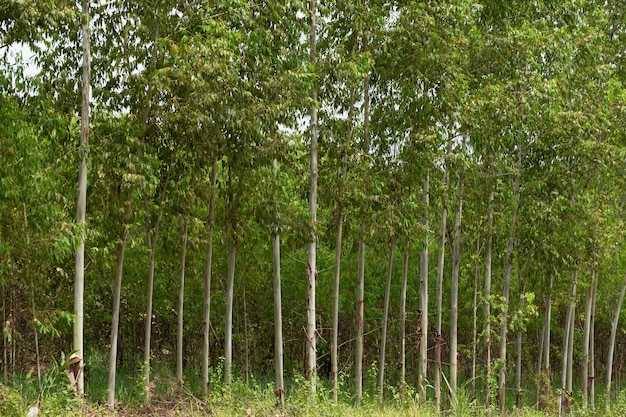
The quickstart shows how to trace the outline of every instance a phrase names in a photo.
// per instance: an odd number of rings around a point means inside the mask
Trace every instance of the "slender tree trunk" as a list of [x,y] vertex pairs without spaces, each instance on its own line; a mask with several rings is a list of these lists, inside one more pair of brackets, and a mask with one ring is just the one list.
[[[493,230],[493,203],[495,192],[491,185],[488,202],[487,217],[487,232],[485,254],[485,277],[484,294],[485,302],[484,307],[485,339],[485,362],[486,372],[485,395],[485,407],[489,408],[491,403],[492,391],[492,378],[493,372],[492,367],[491,346],[492,342],[491,333],[491,289],[492,267],[492,252]],[[493,156],[489,159],[493,162]],[[492,167],[489,172],[492,173]]]
[[338,404],[338,355],[339,305],[340,276],[341,264],[343,222],[344,217],[343,204],[343,197],[347,175],[348,155],[347,150],[352,140],[352,128],[354,116],[354,109],[355,91],[353,87],[350,93],[350,101],[348,115],[348,132],[346,136],[346,142],[344,146],[342,160],[342,168],[340,182],[339,198],[337,202],[337,209],[338,213],[335,246],[334,280],[333,299],[333,317],[331,341],[331,383],[332,399],[334,404]]
[[[459,272],[461,253],[461,227],[463,199],[464,174],[463,170],[459,178],[458,193],[459,202],[455,219],[454,230],[453,255],[452,266],[451,300],[450,321],[450,390],[453,398],[457,395],[458,351],[458,300]],[[464,153],[466,137],[463,136],[462,153]]]
[[[359,249],[357,287],[357,324],[355,370],[356,406],[360,405],[362,397],[363,371],[364,333],[364,283],[365,279],[364,275],[365,265],[365,237],[366,233],[365,214],[365,208],[362,204],[360,220]],[[370,104],[369,83],[369,79],[366,75],[364,82],[364,127],[363,134],[364,142],[363,153],[366,158],[369,154],[369,108]]]
[[596,309],[597,287],[598,282],[597,273],[596,269],[596,278],[594,282],[594,287],[592,301],[591,319],[590,350],[590,373],[589,377],[590,383],[590,400],[591,408],[595,410],[595,315]]
[[226,301],[225,324],[225,349],[224,372],[224,382],[229,385],[232,381],[232,362],[233,358],[232,351],[233,315],[233,305],[234,283],[236,252],[236,238],[233,236],[228,248],[228,263],[227,282]]
[[406,388],[406,302],[407,286],[408,270],[409,248],[408,240],[404,253],[403,258],[402,285],[401,283],[401,306],[400,339],[400,366],[401,370],[400,387],[400,394],[401,400],[404,400]]
[[427,173],[423,188],[422,202],[425,207],[423,222],[425,232],[424,241],[424,246],[421,252],[420,292],[420,322],[419,345],[420,349],[419,358],[419,377],[418,388],[421,399],[426,403],[426,391],[428,383],[427,378],[428,350],[428,271],[429,222],[428,220],[429,202],[429,173]]
[[568,390],[568,380],[569,362],[570,343],[574,341],[570,337],[570,329],[573,329],[573,325],[575,308],[577,272],[575,269],[572,273],[572,284],[567,316],[564,328],[563,339],[562,367],[561,376],[561,388],[559,406],[559,415],[562,416],[568,412],[569,406],[569,398],[570,394]]
[[477,320],[478,312],[478,289],[480,269],[479,266],[480,242],[480,234],[478,231],[477,236],[476,256],[474,266],[474,273],[473,308],[473,321],[472,344],[472,377],[471,381],[472,389],[472,396],[475,397],[476,393],[476,380],[477,354],[478,332]]
[[617,329],[618,324],[625,293],[626,293],[626,278],[625,276],[619,296],[615,311],[611,320],[611,331],[607,361],[606,388],[605,408],[607,412],[610,411],[611,401],[611,395],[612,373],[613,361]]
[[582,371],[581,382],[582,400],[583,408],[587,408],[588,404],[589,363],[589,348],[592,317],[592,311],[593,293],[597,276],[597,270],[595,267],[592,271],[592,283],[588,288],[585,306],[585,319],[583,332]]
[[384,304],[382,330],[380,348],[380,365],[378,382],[379,400],[382,404],[384,387],[385,357],[388,322],[388,316],[390,299],[391,281],[393,273],[393,259],[395,244],[395,239],[392,235],[389,242],[389,253],[388,268]]
[[[160,220],[163,212],[163,206],[166,184],[167,186],[167,180],[163,190],[163,195],[156,222],[152,233],[150,218],[149,214],[146,214],[145,226],[146,228],[146,240],[149,253],[149,266],[148,277],[147,296],[146,315],[144,327],[144,356],[143,373],[144,389],[146,397],[146,402],[148,402],[153,394],[150,382],[151,352],[151,336],[153,295],[155,271],[155,255],[158,238]],[[147,203],[146,210],[148,210]]]
[[439,238],[439,248],[437,272],[436,287],[436,325],[435,348],[435,358],[436,368],[434,381],[435,397],[435,409],[438,414],[441,410],[441,381],[442,371],[441,351],[443,339],[442,326],[442,317],[443,279],[445,256],[447,225],[448,192],[449,188],[449,166],[448,161],[452,151],[452,134],[450,133],[448,137],[445,159],[444,190],[440,233]]
[[247,310],[246,289],[245,280],[243,286],[243,299],[244,321],[244,330],[245,352],[245,383],[247,387],[249,384],[249,375],[250,371],[249,360],[249,345],[248,322]]
[[573,397],[573,350],[575,334],[576,310],[576,305],[574,304],[572,308],[572,318],[570,322],[568,333],[569,340],[568,344],[568,348],[567,383],[567,390],[569,395]]
[[[516,407],[521,409],[522,403],[522,391],[521,384],[522,362],[522,342],[523,336],[522,331],[518,331],[517,335],[516,346],[516,378],[515,382],[516,386]],[[520,274],[519,281],[519,291],[520,293],[519,310],[523,311],[525,304],[525,287],[526,283],[524,279]]]
[[[114,284],[113,305],[111,329],[111,337],[109,357],[108,383],[107,396],[107,404],[110,408],[114,408],[115,404],[116,367],[118,344],[119,322],[121,298],[121,289],[123,273],[124,256],[128,233],[128,228],[125,223],[118,244],[115,282]],[[130,215],[130,205],[128,205],[126,210],[125,219]]]
[[183,380],[183,346],[184,326],[183,328],[184,320],[184,306],[185,284],[185,275],[186,255],[188,231],[188,222],[186,218],[183,221],[182,236],[181,263],[179,287],[178,311],[177,348],[177,371],[176,369],[178,383],[182,388]]
[[543,400],[548,400],[548,395],[543,396],[551,391],[550,346],[551,302],[551,294],[553,282],[553,277],[551,274],[550,278],[548,292],[545,299],[544,315],[540,345],[538,365],[538,369],[537,374],[540,376],[538,381],[536,394],[537,400],[537,405],[540,409],[545,406]]
[[7,338],[5,334],[7,330],[6,296],[7,296],[4,281],[2,284],[2,298],[3,320],[2,324],[3,332],[3,380],[5,387],[8,383],[8,347]]
[[[311,392],[313,396],[316,392],[317,353],[316,348],[316,293],[317,275],[316,262],[317,236],[317,200],[318,178],[318,93],[316,85],[311,89],[310,126],[310,183],[309,206],[312,230],[308,247],[308,287],[307,292],[308,296],[307,311],[307,377],[311,383]],[[316,24],[317,0],[309,0],[310,24],[310,61],[313,66],[317,64]]]
[[499,358],[501,367],[499,381],[499,402],[500,410],[503,414],[506,407],[506,396],[507,354],[507,341],[508,319],[509,297],[511,276],[512,264],[512,259],[516,230],[517,218],[519,202],[519,195],[521,171],[522,152],[518,145],[517,154],[517,160],[513,196],[513,209],[509,240],[508,242],[505,263],[502,315],[502,322],[500,330],[500,341]]
[[[82,36],[83,58],[82,86],[81,99],[81,123],[80,146],[81,160],[78,178],[78,189],[76,222],[79,227],[84,226],[86,215],[87,168],[89,144],[89,120],[90,74],[91,70],[90,59],[90,4],[89,0],[82,0]],[[84,349],[83,345],[84,321],[84,265],[85,233],[82,229],[79,236],[79,244],[76,251],[75,258],[74,310],[75,318],[73,333],[73,349],[80,358],[80,369],[84,369]],[[78,377],[77,388],[79,395],[84,395],[84,374],[81,370]]]
[[36,368],[37,372],[37,385],[40,392],[42,388],[41,375],[41,367],[40,354],[38,333],[36,311],[35,294],[34,296],[35,286],[33,281],[31,278],[31,303],[33,319],[33,330],[35,345]]
[[[278,403],[282,408],[284,405],[284,383],[283,360],[283,344],[282,321],[281,269],[280,240],[280,222],[278,208],[275,204],[275,224],[273,240],[273,248],[274,296],[274,349],[275,371],[275,391],[278,397]],[[273,172],[276,177],[277,174],[277,162],[275,158],[273,161]]]
[[210,312],[211,290],[212,262],[213,245],[214,223],[214,215],[217,177],[217,156],[213,160],[211,179],[211,190],[209,204],[209,210],[207,224],[207,238],[208,242],[206,254],[206,260],[204,278],[204,292],[203,325],[202,330],[203,336],[202,375],[202,384],[203,394],[207,397],[209,390],[209,374],[208,370],[209,366],[210,342]]

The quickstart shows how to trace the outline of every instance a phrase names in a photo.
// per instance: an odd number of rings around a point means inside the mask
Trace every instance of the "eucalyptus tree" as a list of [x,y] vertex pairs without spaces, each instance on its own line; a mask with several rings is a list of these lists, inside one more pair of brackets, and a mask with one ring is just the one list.
[[[81,128],[80,141],[81,159],[78,178],[78,189],[76,223],[79,227],[84,226],[86,213],[87,175],[87,166],[89,143],[89,114],[91,58],[90,53],[90,4],[89,0],[83,0],[81,14],[82,26],[81,33],[82,37],[83,63],[81,97]],[[74,324],[73,347],[79,358],[79,372],[77,384],[77,390],[80,395],[84,394],[84,348],[83,344],[84,322],[84,285],[85,234],[81,230],[75,258],[74,312],[76,316],[76,320]]]

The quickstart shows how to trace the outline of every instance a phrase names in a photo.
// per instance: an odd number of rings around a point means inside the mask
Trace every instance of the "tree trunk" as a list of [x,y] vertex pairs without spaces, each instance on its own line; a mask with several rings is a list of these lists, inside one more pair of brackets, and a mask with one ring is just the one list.
[[[152,309],[153,301],[153,294],[155,270],[155,255],[158,238],[160,220],[163,212],[163,207],[165,192],[168,180],[166,180],[163,190],[161,202],[153,232],[151,226],[150,215],[146,214],[145,222],[147,247],[149,252],[149,264],[147,294],[146,315],[144,326],[144,355],[143,372],[144,390],[146,397],[146,402],[148,402],[153,394],[153,389],[151,389],[150,377],[151,345]],[[150,210],[149,209],[146,203],[146,210]]]
[[210,342],[210,313],[211,291],[212,262],[214,224],[214,217],[217,174],[217,156],[213,160],[211,179],[211,190],[209,204],[209,210],[207,224],[207,238],[208,242],[206,254],[206,260],[204,278],[204,288],[203,323],[202,330],[203,336],[202,375],[202,384],[203,394],[207,397],[209,390],[209,374],[208,370],[209,366]]
[[477,355],[478,333],[477,321],[478,305],[478,288],[480,269],[479,265],[480,245],[480,233],[477,233],[476,256],[474,266],[474,271],[473,310],[473,320],[472,343],[472,376],[471,380],[472,390],[472,397],[475,398],[476,392],[476,379]]
[[[516,346],[516,378],[515,382],[516,390],[516,407],[519,409],[522,405],[522,391],[521,384],[522,362],[522,342],[523,336],[522,331],[518,331],[517,335]],[[526,283],[524,278],[520,274],[519,283],[520,300],[519,303],[519,310],[523,311],[525,304],[525,287]]]
[[585,319],[583,332],[582,371],[581,389],[582,393],[582,402],[583,408],[587,408],[588,404],[588,397],[589,389],[588,391],[589,373],[589,349],[592,318],[592,308],[594,293],[597,277],[597,268],[592,269],[592,283],[588,289],[585,305]]
[[[82,29],[83,66],[81,100],[81,122],[80,145],[81,160],[78,178],[78,189],[76,221],[80,229],[85,223],[86,213],[87,167],[89,144],[89,122],[90,74],[91,70],[90,59],[90,4],[89,0],[83,0],[81,13],[83,22]],[[73,349],[80,358],[79,368],[84,369],[84,349],[83,345],[84,321],[84,266],[85,232],[80,230],[79,241],[75,256],[74,310],[75,318],[73,329]],[[77,383],[77,391],[80,395],[84,395],[84,373],[80,371]]]
[[[461,253],[461,228],[463,200],[464,170],[462,170],[459,180],[458,189],[458,196],[459,200],[457,212],[455,218],[452,269],[451,298],[450,323],[450,390],[453,398],[457,396],[458,350],[458,300],[459,272]],[[461,153],[465,153],[464,152],[466,138],[464,134]]]
[[225,324],[225,349],[224,372],[224,383],[229,385],[232,381],[232,362],[233,358],[232,351],[233,315],[233,305],[234,283],[236,252],[237,247],[235,236],[232,236],[228,249],[228,263],[227,280],[226,301]]
[[606,390],[605,408],[607,412],[610,411],[611,394],[612,372],[615,344],[618,324],[625,293],[626,293],[626,277],[625,277],[622,285],[614,315],[611,320],[611,331],[607,361]]
[[334,282],[333,297],[333,317],[330,353],[331,355],[331,383],[332,399],[334,404],[338,404],[338,357],[339,353],[338,348],[339,309],[340,272],[341,268],[342,238],[344,213],[343,208],[343,197],[347,175],[348,154],[347,150],[350,145],[352,138],[352,128],[354,116],[354,109],[355,91],[353,87],[350,94],[350,101],[348,115],[348,132],[346,136],[346,142],[344,146],[342,160],[342,168],[340,180],[340,184],[339,197],[337,203],[337,230],[335,244]]
[[378,382],[379,400],[382,404],[383,399],[384,385],[385,359],[388,322],[388,315],[390,299],[391,281],[393,273],[393,259],[395,244],[394,236],[391,236],[389,243],[389,253],[387,277],[384,301],[383,318],[381,340],[380,344],[379,375]]
[[[113,305],[111,329],[111,337],[109,357],[108,383],[107,396],[107,404],[110,408],[114,408],[115,404],[116,367],[118,344],[119,324],[121,297],[121,290],[125,249],[128,233],[128,227],[124,223],[124,227],[118,243],[116,274],[115,279],[113,299]],[[126,211],[125,218],[130,215],[130,205],[128,205]]]
[[424,241],[424,246],[421,252],[420,292],[420,319],[419,346],[420,350],[419,357],[419,370],[418,393],[422,400],[426,403],[427,375],[428,353],[428,271],[428,264],[429,226],[428,216],[429,204],[429,173],[427,173],[423,188],[422,202],[425,207],[423,222],[425,232]]
[[181,264],[179,286],[179,292],[177,320],[178,329],[177,330],[177,366],[176,370],[179,386],[182,387],[183,383],[183,343],[184,329],[183,325],[184,313],[185,278],[186,251],[187,247],[188,227],[188,222],[186,218],[183,221],[181,259]]
[[551,294],[553,282],[553,277],[551,274],[550,278],[548,292],[545,299],[544,315],[540,345],[538,365],[538,369],[537,373],[540,377],[537,386],[537,390],[536,394],[538,407],[542,408],[546,405],[543,401],[549,399],[549,394],[551,390],[550,348],[551,307]]
[[508,319],[509,297],[511,276],[512,264],[512,257],[514,245],[519,202],[519,196],[522,155],[521,149],[518,145],[517,154],[517,159],[513,195],[513,209],[509,240],[508,242],[505,263],[502,315],[502,322],[500,330],[500,340],[499,359],[501,367],[499,381],[499,404],[501,413],[504,413],[506,406],[506,396],[507,354],[507,341]]
[[570,337],[570,330],[573,330],[574,313],[576,293],[577,270],[572,271],[572,284],[567,316],[563,334],[563,348],[562,359],[561,382],[561,389],[559,401],[559,415],[562,416],[568,412],[569,408],[569,400],[570,394],[568,391],[568,382],[569,360],[570,344],[572,341]]
[[[484,306],[485,342],[484,346],[485,350],[486,384],[485,382],[485,407],[489,408],[491,403],[492,391],[492,376],[493,372],[492,367],[491,344],[492,344],[491,331],[491,289],[492,267],[492,252],[493,230],[493,203],[495,192],[491,185],[488,202],[487,217],[487,232],[485,254],[485,275],[484,296],[485,302]],[[493,156],[489,159],[493,162]],[[492,167],[489,172],[492,174]]]
[[[275,205],[275,224],[273,240],[273,261],[274,283],[273,287],[274,293],[274,349],[275,371],[275,391],[277,394],[278,405],[284,406],[284,382],[283,359],[283,344],[282,321],[281,267],[280,242],[280,223],[277,205]],[[275,158],[273,161],[273,172],[276,177],[277,166],[277,162]]]
[[[362,397],[363,374],[364,330],[364,283],[365,279],[364,275],[365,263],[365,237],[366,233],[365,214],[365,208],[363,204],[361,208],[359,243],[357,289],[357,322],[355,370],[356,406],[360,405]],[[364,127],[363,134],[364,142],[363,153],[366,158],[369,154],[369,107],[370,103],[369,84],[369,79],[366,75],[364,82]]]
[[[318,160],[318,91],[315,84],[311,90],[310,123],[310,181],[309,208],[311,219],[311,234],[308,249],[308,284],[307,293],[308,297],[307,310],[307,377],[311,383],[311,392],[313,396],[316,391],[316,376],[317,366],[316,343],[316,291],[317,275],[316,262],[317,236],[317,216]],[[316,19],[317,0],[309,0],[310,24],[310,61],[313,66],[317,64],[316,38],[317,34]]]
[[5,387],[8,382],[8,347],[7,338],[5,333],[8,329],[7,330],[6,298],[7,294],[6,293],[5,283],[3,280],[2,285],[2,298],[3,320],[2,324],[3,332],[3,380]]
[[400,385],[400,396],[402,401],[404,399],[406,388],[406,302],[407,286],[408,270],[409,248],[408,241],[403,256],[402,282],[401,287],[401,309],[400,314],[401,318],[400,325],[400,351],[400,366],[401,370]]
[[435,358],[436,368],[434,381],[435,397],[435,408],[437,414],[441,411],[441,378],[442,374],[441,347],[443,341],[442,330],[442,294],[446,239],[447,227],[447,213],[448,201],[449,179],[449,166],[448,161],[452,151],[452,134],[450,133],[447,140],[447,145],[444,166],[445,166],[444,183],[443,202],[440,233],[439,238],[439,248],[437,272],[436,287],[436,325],[435,348]]
[[595,315],[596,309],[597,287],[598,282],[597,273],[596,269],[596,278],[594,282],[594,287],[592,301],[590,337],[590,373],[589,377],[590,383],[590,400],[591,408],[595,410]]

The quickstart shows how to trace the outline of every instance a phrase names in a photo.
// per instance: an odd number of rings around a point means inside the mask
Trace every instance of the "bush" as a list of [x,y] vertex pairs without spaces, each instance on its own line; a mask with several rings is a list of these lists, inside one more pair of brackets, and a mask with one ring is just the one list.
[[0,385],[0,415],[6,417],[20,417],[24,415],[25,406],[22,402],[21,396],[12,389],[1,384]]

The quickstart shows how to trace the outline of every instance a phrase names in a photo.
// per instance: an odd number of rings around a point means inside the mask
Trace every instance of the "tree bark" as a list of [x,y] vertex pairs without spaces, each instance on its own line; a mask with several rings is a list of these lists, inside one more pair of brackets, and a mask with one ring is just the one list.
[[485,368],[486,372],[485,391],[485,408],[489,408],[491,404],[492,384],[492,377],[493,371],[491,368],[491,269],[492,259],[493,237],[493,202],[495,195],[494,185],[492,184],[493,170],[493,155],[489,155],[489,194],[489,202],[487,206],[487,241],[485,245],[485,304],[484,308],[485,320]]
[[441,410],[441,378],[442,374],[441,349],[443,340],[442,331],[442,307],[443,279],[445,255],[447,224],[448,193],[449,189],[449,160],[452,150],[452,134],[450,133],[447,140],[447,145],[444,165],[445,171],[444,178],[443,205],[442,209],[441,226],[439,238],[439,248],[437,272],[436,287],[436,325],[435,348],[435,358],[436,368],[434,381],[435,397],[435,409],[438,414]]
[[[308,297],[307,310],[307,377],[311,383],[311,391],[312,397],[316,392],[316,378],[317,366],[316,343],[316,289],[317,277],[316,260],[317,238],[317,200],[318,178],[318,87],[314,85],[311,91],[310,122],[310,181],[309,208],[311,219],[311,234],[308,249],[308,284],[307,293]],[[317,63],[316,27],[317,0],[309,0],[310,24],[310,62],[314,67]]]
[[612,373],[613,361],[617,329],[618,324],[625,293],[626,293],[626,277],[625,277],[622,285],[614,315],[611,320],[611,332],[609,345],[609,349],[607,357],[606,391],[605,407],[607,411],[610,411],[611,401],[611,395]]
[[422,202],[425,207],[423,222],[425,232],[424,241],[424,246],[421,252],[420,292],[420,321],[419,346],[420,350],[419,357],[419,374],[418,389],[421,399],[426,403],[426,389],[428,384],[427,377],[428,351],[428,283],[429,229],[428,210],[429,212],[429,173],[427,173],[423,188]]
[[226,300],[225,323],[225,349],[224,372],[224,383],[229,385],[232,381],[232,362],[233,358],[232,351],[233,315],[233,305],[234,283],[236,252],[236,246],[235,237],[233,236],[228,248],[228,264],[227,281]]
[[[536,395],[537,399],[537,406],[540,408],[544,406],[543,401],[544,393],[551,392],[550,346],[551,314],[551,294],[553,282],[553,277],[551,274],[550,278],[548,292],[545,299],[544,315],[540,345],[537,374],[540,376],[538,381]],[[545,399],[548,399],[546,394]]]
[[[573,341],[570,337],[570,331],[573,330],[573,324],[574,320],[576,291],[577,272],[575,269],[572,273],[572,284],[567,316],[564,328],[563,341],[562,366],[561,375],[561,388],[559,402],[559,415],[562,416],[568,412],[569,408],[569,402],[570,392],[568,391],[568,373],[571,368],[569,367],[570,357],[570,345]],[[572,381],[570,376],[569,381]]]
[[[355,370],[356,405],[359,406],[362,398],[363,374],[364,320],[364,283],[365,279],[364,275],[365,263],[365,237],[366,233],[365,214],[365,206],[362,204],[360,218],[360,225],[357,280],[357,322]],[[370,104],[369,83],[369,79],[367,75],[364,81],[364,127],[363,134],[364,142],[363,153],[366,160],[369,155],[369,108]]]
[[211,181],[211,189],[209,203],[209,210],[207,224],[207,238],[208,242],[206,254],[206,260],[204,278],[204,287],[203,324],[202,331],[203,335],[202,374],[202,384],[203,394],[207,397],[209,390],[209,371],[208,373],[210,354],[210,313],[211,291],[212,265],[213,242],[214,228],[214,219],[217,173],[217,157],[214,157],[212,166]]
[[[90,74],[91,70],[90,57],[90,4],[89,0],[83,0],[81,13],[83,22],[82,27],[82,36],[83,62],[81,100],[81,122],[80,145],[81,160],[78,178],[78,190],[76,220],[77,225],[81,228],[85,223],[86,213],[87,167],[89,144],[89,120]],[[80,229],[79,243],[75,255],[74,311],[76,317],[73,328],[73,349],[80,358],[79,368],[84,369],[84,348],[83,344],[84,334],[84,271],[85,231]],[[84,395],[84,373],[80,371],[77,383],[77,391],[80,395]]]
[[595,314],[596,310],[597,288],[598,282],[597,273],[596,269],[596,278],[594,283],[594,287],[592,301],[591,319],[590,350],[590,373],[589,377],[590,381],[590,400],[591,408],[595,410]]
[[383,399],[384,387],[385,357],[388,322],[388,316],[390,299],[391,281],[393,273],[393,259],[395,244],[395,239],[392,235],[389,241],[389,254],[387,276],[384,301],[383,318],[380,349],[378,388],[379,400],[382,404]]
[[186,255],[188,231],[188,223],[187,218],[183,219],[182,233],[181,264],[179,286],[179,291],[177,321],[177,366],[176,371],[178,383],[182,388],[183,380],[183,349],[184,327],[183,328],[184,320],[184,306],[185,284],[185,275]]
[[[450,324],[450,379],[450,389],[452,397],[457,396],[458,350],[458,300],[459,272],[461,253],[461,228],[463,200],[464,170],[462,170],[459,180],[458,189],[458,195],[459,201],[457,211],[455,218],[454,231],[452,270],[451,297]],[[464,152],[466,137],[463,135],[462,154]]]
[[[516,407],[519,409],[522,405],[522,391],[521,384],[522,362],[522,338],[523,336],[522,331],[518,331],[517,335],[516,346],[516,378],[515,382],[516,392]],[[520,274],[519,283],[520,300],[519,303],[519,310],[523,311],[525,304],[525,289],[526,283],[524,279]]]
[[340,279],[343,224],[344,218],[343,201],[345,186],[347,175],[348,155],[347,150],[350,145],[352,138],[352,128],[354,116],[354,109],[355,91],[352,87],[350,94],[350,101],[348,115],[348,130],[342,156],[342,168],[340,182],[339,197],[337,203],[337,229],[335,243],[334,285],[333,294],[333,317],[331,341],[331,383],[332,399],[334,404],[338,404],[338,357],[339,353],[338,346],[339,312],[339,301]]
[[163,190],[156,222],[152,231],[148,205],[146,202],[146,214],[145,223],[147,248],[149,252],[149,263],[148,278],[147,293],[146,316],[144,324],[144,354],[143,373],[144,389],[146,397],[146,402],[149,402],[153,393],[150,384],[151,350],[151,336],[153,295],[155,271],[155,255],[158,238],[160,221],[163,211],[163,206],[168,180],[166,180]]
[[477,355],[478,333],[477,319],[478,313],[478,289],[480,269],[479,266],[480,244],[480,234],[478,231],[477,235],[476,254],[474,266],[473,314],[472,349],[472,375],[471,379],[472,391],[472,396],[475,397],[476,393],[476,379]]
[[114,408],[115,404],[116,367],[118,344],[119,324],[121,297],[121,289],[123,273],[124,256],[128,233],[128,228],[126,221],[130,215],[130,204],[126,207],[125,222],[122,233],[118,245],[115,282],[114,284],[113,305],[111,329],[111,337],[109,357],[108,383],[107,396],[107,404],[110,408]]
[[[284,406],[284,382],[283,359],[283,344],[282,321],[281,267],[280,246],[280,222],[277,204],[275,204],[275,223],[273,241],[273,248],[274,296],[274,349],[275,371],[275,391],[277,395],[278,402],[281,407]],[[273,172],[276,177],[277,171],[277,162],[275,158],[273,161]]]
[[[485,407],[489,408],[491,403],[492,389],[492,376],[493,372],[492,367],[491,344],[492,344],[491,325],[491,289],[492,267],[492,253],[493,231],[493,204],[495,192],[491,184],[488,201],[487,218],[487,232],[485,254],[485,269],[484,302],[485,346],[485,362],[486,372],[485,395]],[[493,169],[491,165],[489,172],[493,175]],[[493,164],[493,156],[490,157],[491,164]]]
[[519,195],[521,171],[522,154],[521,149],[518,144],[517,155],[517,159],[513,195],[513,208],[512,219],[510,229],[510,234],[508,242],[505,263],[502,315],[502,322],[500,330],[500,341],[499,358],[501,367],[499,381],[499,404],[501,413],[504,413],[506,406],[506,386],[507,364],[507,340],[508,320],[509,298],[512,264],[512,259],[516,230],[519,201]]
[[585,319],[583,332],[582,371],[581,379],[582,402],[583,408],[587,408],[588,404],[588,396],[589,392],[588,388],[589,376],[589,349],[592,318],[592,308],[594,293],[597,277],[597,270],[595,267],[592,271],[592,283],[588,288],[585,306]]
[[402,282],[401,287],[401,304],[400,341],[400,366],[401,370],[400,387],[400,395],[402,401],[404,399],[406,388],[406,302],[407,286],[408,270],[409,248],[408,241],[403,256]]

